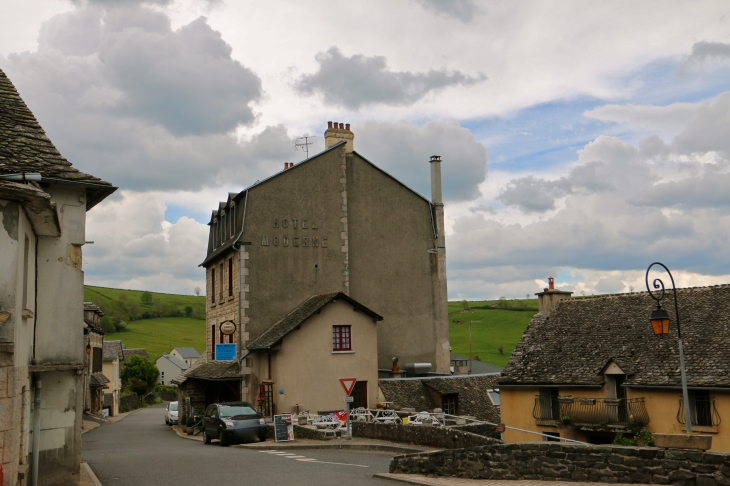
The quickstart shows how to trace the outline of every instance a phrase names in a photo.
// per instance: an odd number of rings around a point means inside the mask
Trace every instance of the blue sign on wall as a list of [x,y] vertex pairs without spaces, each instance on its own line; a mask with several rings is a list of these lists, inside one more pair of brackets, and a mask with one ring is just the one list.
[[215,361],[231,361],[236,359],[236,344],[215,344]]

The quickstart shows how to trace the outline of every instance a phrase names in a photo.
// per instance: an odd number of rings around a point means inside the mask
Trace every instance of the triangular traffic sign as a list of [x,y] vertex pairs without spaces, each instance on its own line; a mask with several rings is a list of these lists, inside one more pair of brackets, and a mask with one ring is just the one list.
[[341,378],[339,380],[347,396],[350,396],[351,393],[354,388],[357,378]]

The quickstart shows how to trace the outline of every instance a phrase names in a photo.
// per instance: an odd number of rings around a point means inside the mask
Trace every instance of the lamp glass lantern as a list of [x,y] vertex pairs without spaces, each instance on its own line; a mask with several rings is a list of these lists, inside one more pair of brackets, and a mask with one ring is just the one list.
[[85,348],[86,350],[86,354],[90,354],[91,352],[91,348],[90,344],[87,344],[86,348]]
[[657,305],[657,308],[651,313],[650,320],[654,334],[660,336],[669,334],[670,318],[668,313],[666,310],[662,309],[660,305]]

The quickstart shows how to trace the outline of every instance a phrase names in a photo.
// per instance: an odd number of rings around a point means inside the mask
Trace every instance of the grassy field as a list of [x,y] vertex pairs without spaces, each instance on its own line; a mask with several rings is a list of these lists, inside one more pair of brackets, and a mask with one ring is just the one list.
[[136,348],[141,347],[146,349],[153,361],[159,358],[162,354],[169,353],[173,347],[194,347],[201,355],[205,348],[206,339],[205,328],[205,320],[185,318],[177,318],[170,317],[166,318],[146,319],[128,322],[127,331],[107,334],[104,340],[120,340],[129,348]]
[[[105,301],[109,303],[116,300],[140,303],[143,291],[119,289],[91,286],[86,285],[84,293],[85,301],[90,301],[99,304],[100,301]],[[185,295],[158,293],[152,292],[153,299],[159,299],[162,304],[177,308],[183,308],[186,306],[190,306],[194,308],[205,308],[205,296]]]
[[[449,302],[449,313],[450,341],[452,348],[452,352],[465,356],[469,356],[469,321],[472,321],[472,355],[484,362],[504,367],[523,334],[532,317],[537,311],[537,299],[516,301],[490,301],[468,302],[468,310],[465,310],[463,302]],[[504,347],[502,353],[498,352],[500,346]]]

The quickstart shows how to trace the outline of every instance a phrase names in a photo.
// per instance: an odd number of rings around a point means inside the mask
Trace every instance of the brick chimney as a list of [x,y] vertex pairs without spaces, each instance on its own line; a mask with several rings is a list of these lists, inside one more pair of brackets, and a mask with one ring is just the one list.
[[550,276],[548,279],[549,284],[548,288],[544,288],[542,292],[536,293],[538,299],[539,313],[548,318],[552,310],[556,308],[561,300],[571,298],[572,292],[562,291],[554,288],[554,277]]
[[344,140],[346,143],[345,147],[346,153],[350,153],[354,151],[354,134],[350,130],[350,124],[328,121],[328,128],[325,132],[324,136],[325,140],[325,149],[339,142]]

